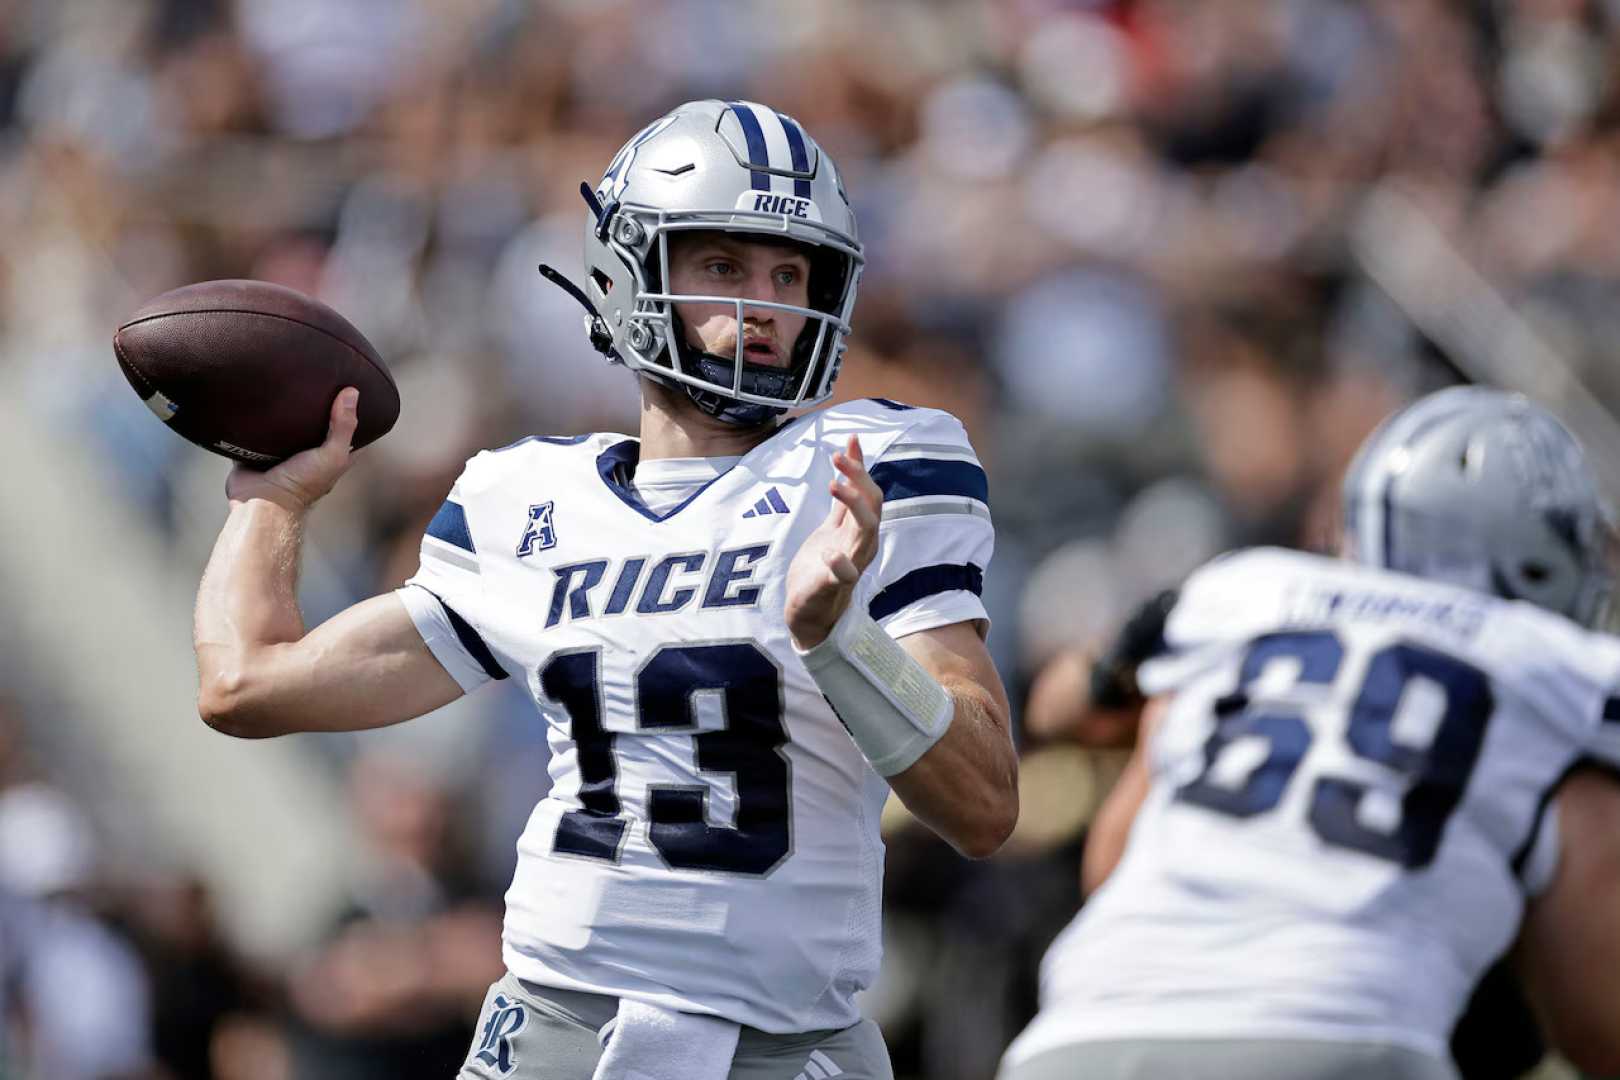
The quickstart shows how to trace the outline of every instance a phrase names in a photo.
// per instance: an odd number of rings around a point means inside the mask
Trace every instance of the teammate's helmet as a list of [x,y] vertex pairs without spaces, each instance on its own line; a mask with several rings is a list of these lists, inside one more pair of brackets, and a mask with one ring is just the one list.
[[1613,576],[1611,553],[1614,529],[1580,444],[1553,415],[1523,397],[1483,388],[1459,387],[1428,395],[1386,420],[1364,443],[1344,481],[1343,502],[1348,551],[1358,561],[1536,604],[1590,626],[1603,619]]
[[[618,151],[597,189],[585,230],[585,292],[602,318],[594,340],[631,369],[683,385],[693,400],[709,414],[743,426],[761,423],[791,408],[825,401],[839,369],[863,259],[853,214],[832,159],[790,118],[753,102],[707,100],[683,104],[641,131]],[[810,258],[809,309],[754,299],[669,293],[669,234],[689,230],[714,230],[802,247]],[[746,308],[794,312],[808,317],[785,370],[746,362],[740,332],[735,355],[720,357],[688,346],[673,305],[677,301],[735,303],[739,327]]]

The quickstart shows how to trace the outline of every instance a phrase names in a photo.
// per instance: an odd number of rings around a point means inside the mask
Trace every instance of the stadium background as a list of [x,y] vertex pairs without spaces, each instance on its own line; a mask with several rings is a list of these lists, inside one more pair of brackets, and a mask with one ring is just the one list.
[[[1332,536],[1336,481],[1355,444],[1390,407],[1462,375],[1529,391],[1570,417],[1613,482],[1620,441],[1604,404],[1620,401],[1620,3],[1615,0],[1096,0],[727,2],[718,0],[0,0],[0,760],[0,1002],[11,1033],[0,1075],[286,1078],[444,1077],[463,1051],[480,990],[498,969],[495,930],[517,830],[546,781],[543,735],[523,700],[501,689],[385,733],[243,744],[213,734],[196,719],[188,617],[198,575],[222,516],[224,463],[163,431],[124,384],[110,354],[111,328],[149,296],[194,279],[270,278],[324,297],[372,337],[399,377],[405,414],[315,514],[303,599],[312,622],[411,573],[419,534],[467,454],[533,432],[568,433],[633,425],[634,380],[588,351],[573,303],[535,275],[536,262],[579,265],[580,184],[647,120],[688,97],[745,95],[797,116],[842,163],[869,255],[840,397],[882,395],[951,409],[964,419],[991,477],[999,544],[985,592],[1025,754],[1022,825],[1002,855],[969,865],[897,814],[890,823],[887,972],[866,1005],[886,1026],[902,1078],[982,1080],[1032,1008],[1034,962],[1078,901],[1076,870],[1084,820],[1118,767],[1129,723],[1085,706],[1086,656],[1136,603],[1218,550],[1251,542],[1320,547]],[[1513,1076],[1539,1055],[1505,1011],[1473,1042],[1470,1077]],[[69,1059],[29,1066],[18,1026],[68,1035]]]

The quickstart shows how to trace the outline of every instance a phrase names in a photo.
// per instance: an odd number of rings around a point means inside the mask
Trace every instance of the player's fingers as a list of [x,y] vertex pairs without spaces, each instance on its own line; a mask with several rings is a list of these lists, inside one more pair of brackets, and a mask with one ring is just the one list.
[[358,391],[355,387],[347,387],[340,391],[334,400],[332,407],[328,434],[325,443],[327,447],[335,447],[346,452],[351,448],[358,421],[357,413]]
[[847,483],[835,483],[831,489],[833,496],[847,511],[861,528],[874,530],[878,527],[880,516],[878,505],[873,503],[869,493],[853,482]]
[[856,462],[864,466],[864,456],[857,436],[851,435],[848,440],[846,450],[846,454]]
[[836,529],[842,525],[848,513],[847,508],[841,499],[839,489],[844,486],[834,480],[828,487],[835,500],[831,505],[826,523]]
[[830,550],[823,554],[823,558],[826,565],[838,584],[846,586],[854,584],[860,578],[860,572],[850,557],[846,553]]
[[[883,500],[882,491],[871,477],[859,455],[851,455],[840,453],[834,455],[834,464],[840,475],[861,492],[862,496],[874,506],[880,505]],[[852,437],[851,444],[858,446]]]

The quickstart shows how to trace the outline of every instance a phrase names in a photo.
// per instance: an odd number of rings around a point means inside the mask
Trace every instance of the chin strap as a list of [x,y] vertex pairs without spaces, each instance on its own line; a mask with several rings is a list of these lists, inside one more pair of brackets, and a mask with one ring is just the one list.
[[551,266],[541,263],[538,267],[539,273],[547,280],[561,288],[585,308],[585,327],[592,345],[598,352],[615,359],[612,343],[612,336],[606,324],[586,294],[563,274]]

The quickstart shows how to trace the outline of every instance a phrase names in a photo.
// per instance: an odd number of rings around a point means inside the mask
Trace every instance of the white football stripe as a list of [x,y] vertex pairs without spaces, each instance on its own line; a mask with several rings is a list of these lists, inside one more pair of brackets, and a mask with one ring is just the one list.
[[178,409],[174,402],[169,399],[159,391],[155,391],[143,400],[145,405],[162,421],[166,423],[177,413]]

